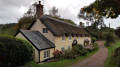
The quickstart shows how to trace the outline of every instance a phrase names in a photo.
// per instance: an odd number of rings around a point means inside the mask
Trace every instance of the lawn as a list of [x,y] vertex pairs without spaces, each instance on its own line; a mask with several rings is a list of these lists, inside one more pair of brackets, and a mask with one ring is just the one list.
[[108,56],[105,62],[105,67],[111,67],[109,66],[110,64],[109,63],[113,53],[114,53],[115,49],[119,47],[120,47],[120,41],[115,42],[117,43],[112,44],[112,46],[111,47],[107,47],[108,49]]
[[66,67],[78,62],[87,58],[91,56],[99,50],[98,48],[97,50],[93,51],[94,52],[89,53],[85,56],[81,56],[75,59],[66,59],[55,62],[51,62],[42,64],[37,64],[34,62],[33,61],[29,63],[29,66],[32,67]]

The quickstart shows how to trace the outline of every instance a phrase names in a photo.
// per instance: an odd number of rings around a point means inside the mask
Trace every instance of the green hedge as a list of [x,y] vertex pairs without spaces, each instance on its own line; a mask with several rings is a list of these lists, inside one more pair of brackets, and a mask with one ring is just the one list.
[[5,36],[1,36],[0,39],[0,67],[14,67],[24,65],[30,61],[32,60],[33,49],[29,42],[25,41],[24,40],[12,37]]

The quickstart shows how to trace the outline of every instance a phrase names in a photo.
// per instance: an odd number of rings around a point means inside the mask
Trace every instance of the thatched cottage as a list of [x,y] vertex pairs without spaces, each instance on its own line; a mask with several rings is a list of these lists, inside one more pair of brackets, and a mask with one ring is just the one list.
[[20,30],[16,33],[15,37],[21,38],[30,42],[32,45],[34,49],[34,58],[35,62],[41,62],[47,60],[51,58],[53,58],[53,54],[52,54],[56,49],[60,51],[65,51],[63,50],[71,49],[74,44],[80,44],[84,46],[86,44],[90,44],[91,42],[91,37],[84,29],[79,27],[80,26],[73,25],[68,23],[54,18],[49,16],[43,15],[43,4],[42,6],[40,2],[39,3],[36,8],[37,18],[29,27],[27,30]]

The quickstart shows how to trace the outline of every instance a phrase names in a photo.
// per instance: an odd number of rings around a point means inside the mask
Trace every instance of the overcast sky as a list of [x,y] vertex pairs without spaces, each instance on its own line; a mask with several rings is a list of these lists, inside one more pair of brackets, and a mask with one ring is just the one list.
[[[43,0],[41,0],[42,2],[42,4],[44,4],[44,8],[45,14],[48,14],[48,11],[54,6],[55,6],[59,9],[59,13],[62,18],[72,19],[76,24],[80,24],[78,23],[81,22],[81,21],[85,23],[86,22],[82,20],[77,18],[77,15],[79,11],[82,7],[87,6],[91,3],[95,1],[96,0],[44,0],[44,1],[43,3]],[[18,19],[23,16],[24,12],[26,12],[31,4],[35,2],[38,2],[39,0],[0,0],[0,24],[13,23],[17,23]],[[116,18],[118,19],[105,19],[105,22],[108,27],[109,23],[111,23],[111,27],[115,28],[119,26],[120,26],[120,17]]]

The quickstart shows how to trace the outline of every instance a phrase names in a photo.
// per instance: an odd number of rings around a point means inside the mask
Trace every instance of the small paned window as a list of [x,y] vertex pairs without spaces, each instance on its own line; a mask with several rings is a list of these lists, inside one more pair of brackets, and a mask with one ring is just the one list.
[[43,33],[48,33],[48,29],[47,28],[43,28]]
[[70,46],[68,46],[68,50],[70,50]]
[[63,48],[65,47],[61,48],[61,50],[63,53],[65,49]]
[[49,57],[49,51],[44,51],[44,59],[48,59]]

